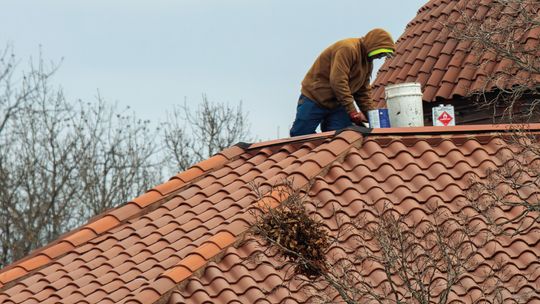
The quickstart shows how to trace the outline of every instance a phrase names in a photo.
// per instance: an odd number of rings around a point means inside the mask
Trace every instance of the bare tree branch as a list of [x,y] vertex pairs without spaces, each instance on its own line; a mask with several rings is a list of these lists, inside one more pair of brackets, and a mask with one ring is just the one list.
[[[161,167],[156,158],[157,146],[153,141],[154,136],[148,127],[148,123],[137,120],[132,116],[116,114],[114,107],[107,107],[99,96],[97,103],[73,104],[66,100],[61,89],[52,87],[50,79],[58,66],[46,67],[42,59],[29,65],[30,73],[21,73],[15,70],[15,57],[11,56],[6,60],[5,55],[0,62],[0,117],[1,121],[0,138],[0,268],[24,256],[32,250],[49,242],[68,230],[85,222],[87,218],[126,201],[156,184],[160,177]],[[16,75],[23,75],[20,80]]]
[[220,151],[233,145],[241,141],[250,141],[249,128],[249,123],[247,117],[247,113],[243,112],[241,102],[235,107],[229,105],[224,103],[216,103],[209,101],[205,94],[202,102],[195,111],[186,104],[180,107],[176,107],[172,113],[168,115],[168,119],[164,126],[164,133],[165,149],[169,159],[175,163],[176,167],[173,169],[182,171],[187,169],[193,164],[209,157]]
[[489,106],[495,105],[504,107],[504,115],[511,121],[521,122],[531,119],[539,119],[537,107],[540,102],[540,40],[540,3],[536,0],[494,0],[488,3],[478,0],[467,0],[460,9],[461,17],[457,20],[448,20],[446,26],[450,29],[452,37],[458,40],[462,44],[471,45],[467,51],[471,51],[476,58],[474,63],[479,79],[484,81],[482,91],[474,92],[480,105]]

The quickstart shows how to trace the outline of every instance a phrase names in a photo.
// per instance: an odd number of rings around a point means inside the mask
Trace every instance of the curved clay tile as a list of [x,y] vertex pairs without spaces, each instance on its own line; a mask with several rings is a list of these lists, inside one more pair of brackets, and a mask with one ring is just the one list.
[[[452,34],[449,28],[462,22],[462,17],[463,8],[476,19],[485,21],[487,17],[502,19],[503,12],[495,9],[491,5],[497,0],[432,0],[419,9],[416,17],[410,22],[397,42],[396,56],[387,60],[380,69],[374,82],[373,89],[374,99],[384,106],[384,87],[390,84],[409,82],[418,82],[422,84],[423,100],[427,102],[434,102],[438,99],[451,100],[460,97],[465,97],[474,91],[486,89],[493,90],[496,86],[506,88],[529,79],[540,79],[540,75],[534,75],[530,78],[530,74],[516,69],[512,70],[511,74],[520,77],[506,77],[494,83],[485,84],[486,75],[504,71],[510,66],[507,61],[494,58],[493,54],[481,54],[482,68],[475,64],[479,60],[470,42],[466,41],[458,41]],[[537,52],[536,57],[540,56],[540,27],[535,27],[523,31],[523,46]],[[538,12],[539,8],[533,7]]]

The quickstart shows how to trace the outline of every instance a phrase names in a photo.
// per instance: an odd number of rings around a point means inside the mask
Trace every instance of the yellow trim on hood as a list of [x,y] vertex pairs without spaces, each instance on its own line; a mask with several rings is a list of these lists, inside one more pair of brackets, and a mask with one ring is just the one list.
[[368,52],[368,57],[370,57],[383,53],[391,53],[395,52],[391,49],[384,48],[380,48],[370,52],[369,54]]

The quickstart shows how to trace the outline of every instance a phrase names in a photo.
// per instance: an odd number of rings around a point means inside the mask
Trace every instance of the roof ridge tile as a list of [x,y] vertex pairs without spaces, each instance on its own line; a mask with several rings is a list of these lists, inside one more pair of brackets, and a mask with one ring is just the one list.
[[284,144],[292,142],[298,143],[306,141],[310,141],[325,138],[329,138],[335,135],[336,131],[327,131],[329,132],[324,132],[293,137],[279,139],[273,140],[257,143],[251,144],[247,149],[251,150],[252,149],[260,148],[265,147],[276,145]]
[[[484,65],[474,65],[474,72],[471,77],[463,78],[471,73],[460,75],[459,71],[472,61],[467,58],[481,51],[480,47],[473,45],[471,39],[461,39],[457,46],[456,35],[452,34],[453,28],[467,23],[466,19],[471,18],[479,23],[479,27],[490,26],[489,20],[496,20],[515,17],[507,14],[491,5],[497,0],[476,1],[460,0],[445,1],[438,0],[429,2],[418,10],[416,15],[407,25],[403,33],[396,42],[396,56],[386,61],[380,69],[373,84],[373,99],[384,104],[384,86],[391,84],[413,81],[421,83],[423,91],[423,100],[427,103],[434,103],[442,99],[453,103],[460,97],[471,108],[473,101],[471,93],[483,90],[491,91],[509,88],[513,85],[526,82],[529,77],[520,78],[520,73],[525,74],[523,69],[515,69],[511,72],[514,77],[513,81],[508,81],[501,85],[496,86],[492,83],[484,87],[487,72],[482,70],[507,73],[506,64],[497,64],[496,58],[482,57],[478,62],[488,63]],[[534,37],[534,33],[530,35],[531,39],[527,42],[527,28],[522,28],[522,39],[516,42],[523,46],[531,45],[531,55],[538,54],[537,45],[540,37]],[[419,55],[411,61],[411,52],[415,47],[420,49]],[[445,63],[449,62],[456,69],[445,69]],[[435,69],[440,75],[433,77],[427,77]],[[445,44],[444,49],[441,49],[439,43]],[[462,77],[458,87],[458,77]],[[540,80],[540,73],[535,74]],[[433,60],[440,57],[442,60]],[[524,23],[521,27],[527,27]],[[405,75],[411,76],[405,79]]]
[[[234,223],[239,220],[243,220],[240,213],[225,226],[220,228],[220,231],[210,237],[189,253],[174,266],[170,267],[168,271],[158,276],[154,281],[155,283],[164,278],[169,279],[173,284],[168,288],[153,288],[154,284],[149,285],[125,299],[122,303],[129,303],[129,301],[134,301],[144,303],[143,299],[149,295],[147,290],[151,289],[159,295],[155,300],[164,295],[177,284],[181,284],[186,279],[202,269],[214,258],[220,255],[224,249],[234,244],[237,240],[239,236],[246,232],[247,227],[244,229],[232,228],[238,226],[239,223]],[[249,208],[254,206],[263,207],[275,207],[288,197],[285,186],[278,186],[261,199],[251,204]],[[151,295],[155,298],[155,293]]]
[[[161,184],[121,206],[115,208],[109,211],[103,216],[83,226],[76,230],[69,232],[55,241],[34,251],[29,257],[15,262],[0,271],[0,290],[8,283],[24,276],[28,274],[32,271],[46,265],[52,260],[49,255],[57,257],[66,253],[76,247],[119,225],[128,218],[140,213],[145,208],[157,202],[162,200],[185,185],[211,170],[225,165],[228,161],[244,152],[240,147],[235,146],[226,149],[208,159],[202,161],[196,164],[186,171],[182,172],[172,178],[168,182]],[[123,210],[127,211],[128,217],[118,216]],[[73,247],[61,245],[62,242],[71,244]],[[129,205],[134,205],[140,208],[137,211]],[[47,250],[48,254],[42,253]]]

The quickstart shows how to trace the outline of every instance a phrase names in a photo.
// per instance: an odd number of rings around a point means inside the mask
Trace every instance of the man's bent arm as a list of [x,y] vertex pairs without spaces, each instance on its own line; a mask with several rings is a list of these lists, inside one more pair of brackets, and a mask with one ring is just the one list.
[[362,112],[366,113],[369,111],[377,108],[378,103],[376,102],[372,99],[371,86],[368,84],[361,88],[354,96],[354,98],[358,107],[360,108]]
[[349,113],[356,111],[354,104],[354,99],[349,86],[349,74],[353,63],[354,49],[343,47],[336,51],[332,64],[329,79],[330,85],[336,96],[339,103],[344,106]]

